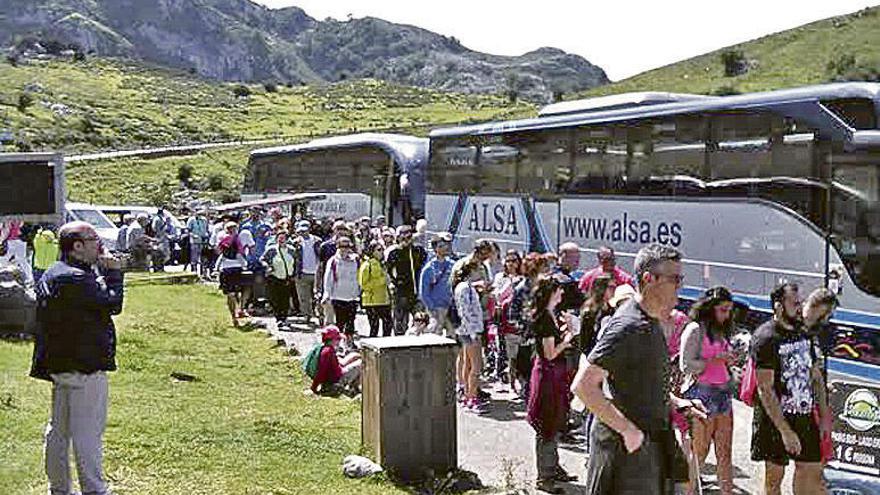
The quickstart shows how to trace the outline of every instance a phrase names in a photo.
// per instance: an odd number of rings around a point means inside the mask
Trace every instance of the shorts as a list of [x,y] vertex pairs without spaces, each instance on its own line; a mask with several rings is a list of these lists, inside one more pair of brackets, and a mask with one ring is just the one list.
[[221,290],[225,294],[237,293],[242,291],[242,268],[238,267],[233,267],[229,268],[225,268],[221,270],[219,280]]
[[462,345],[469,345],[478,344],[481,342],[479,334],[473,335],[461,334],[456,335],[456,340]]
[[821,459],[820,439],[819,428],[811,414],[798,415],[790,414],[784,414],[785,420],[799,438],[801,445],[801,453],[796,456],[789,454],[786,450],[780,433],[763,410],[759,410],[760,406],[756,405],[754,415],[751,451],[751,460],[758,462],[765,461],[784,466],[791,460],[808,463],[818,463]]
[[710,416],[727,415],[732,411],[732,391],[728,385],[713,385],[697,383],[685,392],[684,396],[688,399],[696,399],[701,401]]
[[638,494],[663,494],[664,465],[663,450],[660,444],[653,440],[650,435],[646,435],[643,445],[636,451],[630,454],[626,450],[621,436],[600,421],[595,421],[590,431],[590,454],[587,468],[586,491],[588,495]]

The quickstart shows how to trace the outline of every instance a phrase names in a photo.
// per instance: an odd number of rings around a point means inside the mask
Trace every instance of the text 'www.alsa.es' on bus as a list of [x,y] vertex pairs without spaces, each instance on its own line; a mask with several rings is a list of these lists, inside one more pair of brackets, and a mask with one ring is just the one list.
[[645,220],[631,219],[628,213],[622,213],[621,218],[612,219],[605,217],[596,218],[586,217],[562,217],[564,236],[569,239],[574,238],[604,242],[617,243],[645,244],[656,243],[673,246],[679,246],[682,241],[682,226],[677,222],[667,222],[663,221],[656,223]]

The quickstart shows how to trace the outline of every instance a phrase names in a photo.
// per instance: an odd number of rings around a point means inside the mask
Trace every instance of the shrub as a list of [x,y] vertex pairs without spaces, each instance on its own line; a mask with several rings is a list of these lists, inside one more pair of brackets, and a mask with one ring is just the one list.
[[191,164],[187,163],[182,163],[178,168],[177,177],[180,182],[185,185],[189,185],[193,175],[193,168]]
[[82,62],[86,60],[86,55],[83,51],[79,50],[78,50],[74,52],[73,61],[78,62]]
[[208,189],[212,191],[222,191],[224,182],[222,175],[218,173],[212,173],[208,178]]
[[238,84],[233,89],[233,93],[236,97],[243,98],[251,96],[251,91],[249,87],[243,84]]
[[16,106],[19,111],[20,112],[24,113],[28,108],[34,104],[34,99],[30,92],[26,91],[19,94]]
[[743,52],[739,50],[726,50],[721,53],[720,58],[724,68],[725,77],[733,77],[744,74],[748,71],[748,63]]
[[278,91],[278,87],[276,83],[274,82],[265,82],[263,86],[266,92],[269,93],[275,93]]
[[713,90],[711,94],[718,96],[725,96],[741,94],[740,90],[737,90],[735,86],[731,84],[727,84],[718,87]]
[[7,63],[14,67],[17,67],[19,60],[17,55],[15,54],[10,54],[6,56],[6,59]]

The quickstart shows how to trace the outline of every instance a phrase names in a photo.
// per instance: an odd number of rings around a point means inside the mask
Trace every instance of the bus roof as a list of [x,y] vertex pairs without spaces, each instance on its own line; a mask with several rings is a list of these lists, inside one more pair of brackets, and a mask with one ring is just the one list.
[[880,83],[849,82],[820,85],[756,93],[700,99],[695,100],[554,116],[436,129],[429,134],[431,138],[489,135],[630,121],[681,114],[694,114],[735,110],[762,110],[783,113],[788,116],[803,119],[828,136],[850,140],[852,129],[838,117],[815,103],[825,100],[859,98],[874,100],[880,99]]
[[715,97],[703,95],[663,92],[632,92],[627,93],[554,103],[543,107],[539,112],[539,117],[555,116],[589,112],[645,106],[660,104],[709,99]]
[[408,135],[379,133],[360,133],[316,139],[302,144],[279,146],[254,150],[250,153],[250,157],[266,156],[282,154],[292,154],[360,147],[372,147],[381,149],[394,159],[403,172],[407,173],[415,166],[426,163],[428,155],[428,139]]

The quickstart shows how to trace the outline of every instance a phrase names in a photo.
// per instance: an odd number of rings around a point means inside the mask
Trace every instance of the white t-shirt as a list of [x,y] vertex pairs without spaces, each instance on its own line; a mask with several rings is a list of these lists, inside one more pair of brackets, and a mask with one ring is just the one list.
[[239,241],[244,249],[246,254],[249,253],[252,248],[256,246],[252,233],[249,230],[243,229],[239,233]]
[[302,245],[303,260],[302,258],[302,271],[304,274],[313,275],[317,272],[318,259],[315,253],[314,245],[320,241],[314,236],[310,235],[303,238]]

